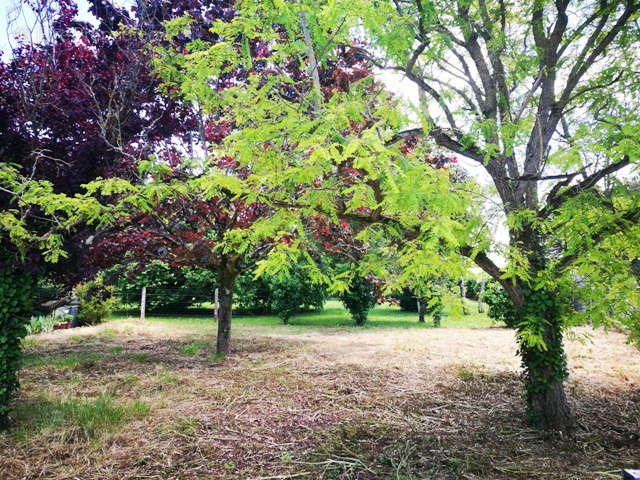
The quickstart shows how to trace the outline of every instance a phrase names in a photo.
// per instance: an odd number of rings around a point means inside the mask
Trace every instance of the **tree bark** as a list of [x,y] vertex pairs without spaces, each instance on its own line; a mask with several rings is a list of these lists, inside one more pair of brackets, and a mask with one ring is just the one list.
[[563,382],[567,377],[567,368],[562,336],[561,324],[559,319],[541,319],[544,325],[544,337],[546,349],[541,349],[520,343],[520,352],[524,371],[527,411],[528,418],[534,425],[545,429],[565,431],[571,431],[574,419],[565,394]]
[[425,305],[422,299],[417,299],[417,305],[419,320],[420,323],[425,323]]
[[485,288],[485,279],[486,278],[482,277],[480,282],[480,286],[478,294],[478,313],[484,313],[483,294],[484,296]]
[[[560,304],[562,300],[558,298],[557,292],[542,289],[532,290],[527,284],[519,284],[524,301],[519,311],[522,323],[517,329],[521,334],[519,351],[524,371],[527,415],[532,424],[541,428],[552,430],[568,431],[572,429],[574,420],[564,390],[563,383],[568,375],[563,339],[563,327],[560,315]],[[531,277],[536,278],[538,272],[547,268],[548,260],[541,233],[532,225],[526,225],[517,233],[511,231],[511,238],[528,257]],[[540,335],[544,342],[543,346],[528,342],[527,337],[532,334]]]
[[232,311],[233,295],[237,273],[235,266],[227,262],[223,262],[218,272],[218,278],[220,286],[219,297],[218,328],[216,346],[216,354],[224,356],[230,354],[231,333]]

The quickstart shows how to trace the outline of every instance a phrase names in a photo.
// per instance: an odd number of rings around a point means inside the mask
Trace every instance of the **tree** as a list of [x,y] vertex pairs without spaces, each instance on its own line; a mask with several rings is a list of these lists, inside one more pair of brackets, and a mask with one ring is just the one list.
[[494,246],[486,239],[468,239],[458,249],[503,286],[517,312],[519,348],[524,368],[528,415],[533,422],[544,427],[564,429],[571,426],[572,418],[563,387],[567,372],[562,337],[564,327],[580,320],[568,307],[575,274],[589,279],[583,293],[590,300],[589,317],[607,323],[611,312],[632,328],[638,299],[628,275],[628,262],[638,256],[639,193],[614,175],[618,172],[637,173],[638,147],[638,78],[632,66],[638,64],[638,31],[634,22],[640,10],[637,0],[584,2],[533,0],[516,4],[491,0],[446,2],[392,1],[371,9],[370,1],[359,4],[362,21],[375,48],[362,51],[380,67],[400,72],[422,92],[424,128],[408,129],[403,135],[424,135],[441,148],[464,156],[484,170],[494,185],[509,229],[509,245],[503,252],[509,263],[501,269],[488,256]]
[[[358,220],[367,225],[357,237],[366,243],[374,239],[384,245],[385,257],[365,256],[365,269],[382,271],[384,259],[402,267],[390,284],[409,284],[412,276],[451,274],[454,252],[466,256],[502,285],[519,315],[517,332],[523,366],[529,419],[543,427],[569,429],[573,420],[562,385],[567,373],[562,337],[565,326],[584,320],[567,308],[576,273],[589,278],[582,293],[591,300],[590,318],[603,323],[611,311],[632,328],[637,320],[637,282],[628,276],[630,261],[638,257],[638,191],[613,175],[636,164],[638,156],[637,77],[631,65],[637,64],[638,33],[632,24],[640,7],[637,1],[582,2],[533,0],[517,7],[500,1],[450,2],[399,1],[268,5],[247,0],[237,3],[238,16],[226,25],[216,24],[215,31],[227,46],[208,54],[209,76],[220,67],[242,62],[243,51],[228,48],[236,38],[267,38],[279,47],[269,55],[271,80],[251,76],[234,90],[215,98],[238,133],[223,147],[243,165],[252,164],[252,174],[238,192],[271,205],[289,208],[291,226],[302,216],[321,213],[327,217]],[[418,86],[423,100],[416,110],[422,127],[400,129],[409,122],[398,113],[396,102],[368,77],[325,95],[313,74],[340,49],[383,68],[399,71]],[[482,198],[471,181],[457,185],[436,168],[442,153],[462,155],[482,169],[493,183],[509,229],[509,245],[500,251],[509,262],[500,269],[489,255],[500,248],[490,237],[480,204]],[[308,74],[294,79],[281,74],[284,63],[308,59]],[[350,39],[351,27],[365,31],[372,48]],[[417,137],[430,140],[437,150],[435,156]]]
[[75,2],[68,0],[47,0],[39,2],[19,2],[18,8],[32,10],[18,17],[32,20],[27,29],[34,34],[20,37],[8,60],[0,62],[0,171],[0,267],[3,285],[23,284],[25,289],[5,288],[2,296],[6,303],[0,313],[4,362],[0,387],[0,420],[7,416],[9,395],[16,388],[15,373],[20,357],[20,337],[25,334],[24,324],[30,312],[29,299],[35,276],[51,275],[69,290],[80,280],[95,273],[86,257],[86,246],[92,241],[96,224],[111,221],[109,212],[102,209],[96,199],[83,195],[83,185],[99,177],[135,179],[137,173],[136,162],[178,132],[176,126],[183,126],[184,113],[156,93],[157,80],[151,75],[151,66],[139,37],[123,31],[116,35],[118,23],[130,28],[132,20],[126,13],[98,0],[93,4],[98,26],[78,20]]
[[[103,267],[112,265],[114,261],[136,261],[143,265],[157,259],[162,259],[174,266],[198,267],[215,273],[220,290],[216,354],[227,355],[230,351],[233,294],[237,278],[243,271],[248,269],[272,247],[267,238],[248,235],[249,227],[259,219],[269,215],[269,208],[258,202],[248,204],[229,195],[209,184],[203,190],[192,170],[173,169],[160,162],[148,183],[139,185],[125,184],[120,196],[127,204],[120,211],[121,216],[128,208],[130,213],[112,227],[114,231],[109,234],[105,232],[102,238],[92,246],[92,257],[97,264]],[[217,161],[213,160],[207,165],[222,168],[232,173],[236,172],[234,162],[226,157]],[[100,183],[96,188],[105,188],[105,183]]]

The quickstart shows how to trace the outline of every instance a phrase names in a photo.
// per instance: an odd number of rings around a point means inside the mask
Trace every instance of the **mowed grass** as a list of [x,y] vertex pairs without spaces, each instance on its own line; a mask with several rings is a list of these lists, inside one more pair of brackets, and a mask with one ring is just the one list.
[[[361,330],[392,329],[418,329],[433,328],[433,319],[427,315],[424,323],[418,322],[418,315],[414,312],[404,312],[398,306],[388,304],[378,305],[370,311],[367,322],[362,326],[356,327],[347,310],[343,307],[341,302],[336,300],[329,300],[322,311],[298,314],[291,318],[288,325],[284,325],[281,319],[276,316],[268,315],[251,316],[247,315],[233,315],[233,329],[237,331],[261,331],[286,332],[290,334],[300,334],[331,329],[335,329],[342,333],[356,333]],[[441,328],[488,328],[499,324],[490,319],[485,313],[481,314],[477,313],[477,302],[466,301],[468,315],[451,315],[450,310],[445,308],[441,323]],[[151,314],[146,317],[150,322],[174,325],[196,324],[211,327],[213,323],[212,313],[205,313],[191,314],[187,312],[181,315],[161,314]]]
[[13,428],[0,433],[0,477],[11,479],[123,478],[212,479],[323,479],[364,480],[389,479],[604,479],[620,477],[620,469],[636,467],[640,452],[640,353],[619,334],[577,329],[567,339],[570,380],[565,389],[580,424],[570,436],[555,436],[533,430],[523,421],[522,386],[514,331],[493,324],[485,315],[443,316],[441,328],[434,328],[429,317],[420,325],[416,313],[403,313],[393,306],[377,306],[364,327],[356,327],[338,302],[330,301],[323,312],[298,315],[286,326],[276,317],[234,316],[232,331],[232,353],[225,359],[215,356],[215,325],[210,313],[147,317],[146,321],[118,316],[102,325],[28,337],[24,343],[25,364],[19,375],[22,384],[11,413]]

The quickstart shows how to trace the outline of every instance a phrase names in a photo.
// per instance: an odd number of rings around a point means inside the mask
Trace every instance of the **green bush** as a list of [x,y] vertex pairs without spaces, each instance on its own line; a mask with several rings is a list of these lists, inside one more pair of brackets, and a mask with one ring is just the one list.
[[[433,317],[434,326],[440,326],[440,323],[442,315],[443,306],[440,298],[441,294],[437,286],[432,286],[429,290],[429,294],[422,297],[422,301],[425,309],[425,313]],[[411,290],[411,289],[406,288],[401,292],[394,295],[394,296],[398,301],[400,307],[403,311],[414,312],[418,312],[417,302],[417,298]]]
[[494,280],[487,282],[485,292],[483,296],[482,301],[488,305],[487,315],[494,320],[504,322],[507,327],[512,328],[517,328],[519,321],[519,316],[514,304],[502,286]]
[[355,275],[349,285],[349,290],[340,294],[340,299],[345,307],[350,313],[357,326],[365,325],[367,319],[369,310],[375,306],[377,299],[374,285],[368,278]]
[[481,284],[476,279],[471,278],[469,279],[465,279],[466,298],[472,300],[476,300],[477,302],[479,296]]
[[239,276],[236,282],[234,294],[234,311],[239,314],[249,314],[253,315],[268,314],[272,313],[273,303],[270,281],[270,277],[264,275],[254,280],[253,271],[248,271]]
[[401,292],[394,294],[393,298],[397,299],[401,310],[409,312],[418,312],[417,304],[417,300],[411,289],[405,287]]
[[115,286],[115,294],[121,304],[139,304],[141,299],[141,292],[143,287],[147,287],[146,312],[175,312],[203,302],[212,302],[217,281],[215,272],[196,267],[174,267],[164,261],[153,261],[146,266],[142,272],[135,274],[135,264],[117,266],[105,272],[105,278],[106,282]]
[[78,321],[80,325],[95,325],[101,323],[106,316],[110,313],[115,305],[116,300],[113,296],[114,286],[105,285],[102,276],[98,275],[95,279],[79,285],[75,288],[75,292],[80,304],[78,315]]
[[29,322],[26,326],[27,331],[27,335],[30,335],[49,332],[53,330],[53,326],[57,318],[53,315],[38,315],[36,316],[32,316]]
[[326,289],[324,285],[316,284],[312,283],[310,277],[303,269],[298,267],[293,269],[288,277],[283,278],[273,277],[269,280],[269,288],[271,296],[271,313],[278,315],[286,325],[289,320],[294,314],[312,310],[321,310],[324,305],[326,298]]
[[7,426],[8,420],[9,402],[12,394],[19,386],[17,375],[22,356],[21,347],[21,340],[27,333],[26,325],[32,310],[32,300],[35,294],[35,287],[36,283],[31,275],[6,269],[0,271],[0,427]]
[[326,286],[321,284],[314,284],[305,269],[300,266],[293,266],[288,277],[284,277],[264,275],[254,280],[252,271],[245,273],[238,278],[234,295],[234,309],[236,313],[247,314],[271,314],[279,316],[285,324],[295,314],[309,311],[322,309],[327,297]]

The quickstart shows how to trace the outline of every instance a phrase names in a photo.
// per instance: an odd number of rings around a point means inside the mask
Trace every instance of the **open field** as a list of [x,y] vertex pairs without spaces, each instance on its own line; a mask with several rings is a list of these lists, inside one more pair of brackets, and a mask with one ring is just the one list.
[[296,317],[288,327],[269,317],[238,318],[234,322],[233,355],[222,362],[213,355],[215,327],[209,318],[150,318],[143,324],[134,319],[117,319],[102,325],[26,338],[26,361],[21,373],[22,388],[15,402],[13,430],[0,434],[0,479],[136,479],[339,479],[619,479],[621,467],[640,467],[640,352],[625,343],[622,334],[580,329],[568,341],[570,380],[567,390],[580,425],[570,437],[547,436],[525,426],[514,332],[493,325],[484,318],[443,319],[443,328],[435,329],[391,308],[376,309],[367,328],[351,328],[344,311],[332,303],[324,313]]

